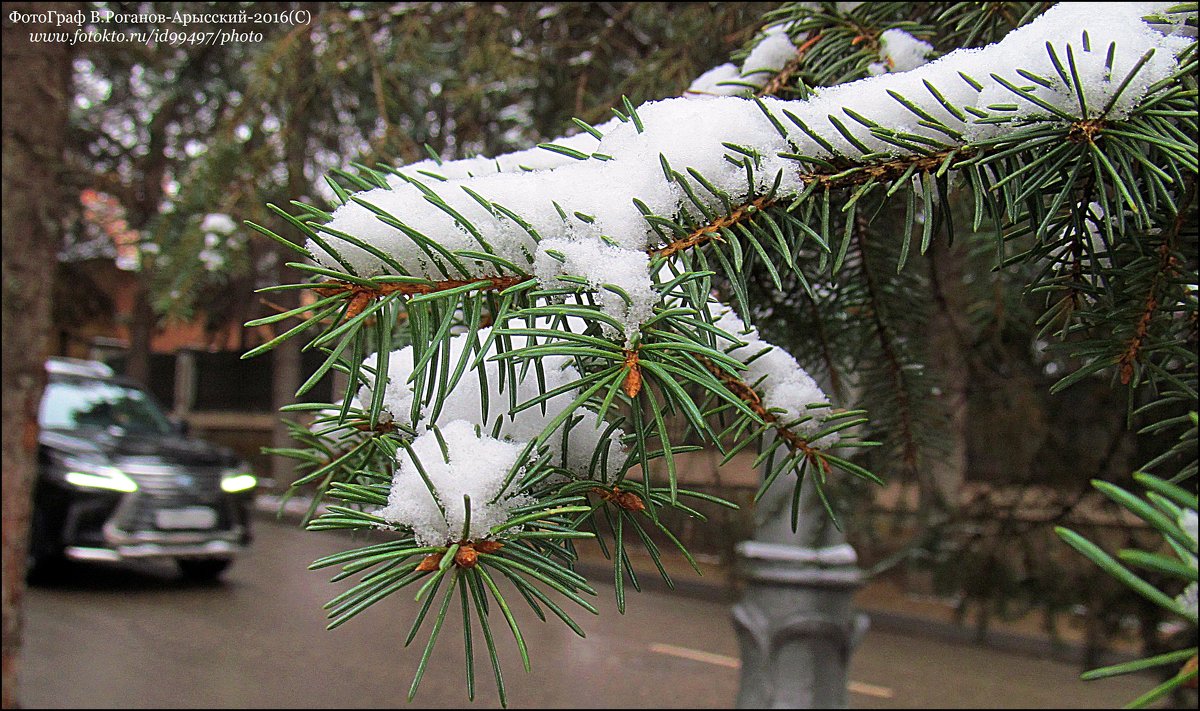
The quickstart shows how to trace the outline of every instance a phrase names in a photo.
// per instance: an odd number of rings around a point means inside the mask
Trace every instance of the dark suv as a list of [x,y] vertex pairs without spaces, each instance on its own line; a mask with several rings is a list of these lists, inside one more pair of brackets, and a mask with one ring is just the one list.
[[135,383],[115,376],[109,367],[96,361],[52,358],[47,361],[48,382],[40,405],[39,472],[35,492],[29,563],[31,578],[44,577],[67,561],[117,561],[137,559],[174,559],[185,577],[214,580],[250,541],[249,505],[258,482],[246,464],[225,448],[190,438],[166,416],[147,391]]

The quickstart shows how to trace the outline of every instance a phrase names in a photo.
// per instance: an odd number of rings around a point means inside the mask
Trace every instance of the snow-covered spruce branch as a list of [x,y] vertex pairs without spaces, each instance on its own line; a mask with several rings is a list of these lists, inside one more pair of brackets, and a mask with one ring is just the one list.
[[[830,468],[823,448],[835,443],[837,437],[827,436],[812,444],[796,426],[796,421],[807,406],[826,402],[827,398],[791,357],[761,339],[726,308],[714,324],[741,343],[726,349],[729,355],[754,362],[751,357],[765,353],[757,364],[772,363],[772,368],[750,367],[750,374],[739,377],[729,368],[721,369],[710,358],[695,353],[695,359],[764,423],[773,427],[792,451],[828,472]],[[375,287],[351,282],[326,281],[313,289],[323,297],[349,296],[344,318],[353,318],[376,299],[392,294],[416,295],[435,294],[441,291],[469,289],[478,292],[530,285],[536,278],[528,275],[461,280],[385,282]],[[665,258],[721,237],[721,232],[750,219],[758,212],[772,206],[775,200],[760,198],[649,252],[651,258]],[[621,375],[622,389],[630,399],[638,397],[643,379],[638,348],[626,346],[622,352],[625,369]],[[383,431],[395,431],[395,415],[409,412],[414,397],[409,391],[400,402],[390,390],[383,406],[389,415]],[[388,377],[393,384],[400,377],[409,378],[412,368],[411,348],[394,353],[407,357],[406,363],[398,364],[393,356]],[[455,402],[479,402],[478,391],[470,391],[465,396],[460,387],[453,390]],[[529,381],[521,380],[527,391],[517,388],[517,403],[537,396]],[[526,427],[516,439],[524,440],[539,434],[546,421],[543,417],[534,428]],[[456,336],[451,342],[451,359],[457,363],[462,356],[462,345]],[[359,392],[359,403],[370,402],[371,392]],[[507,396],[504,392],[492,391],[493,402]],[[504,432],[507,437],[517,436],[509,426]],[[575,329],[584,330],[581,320],[575,319]],[[357,424],[360,430],[381,428]],[[558,415],[562,410],[551,408],[550,415]],[[485,421],[490,421],[496,416],[485,413]],[[495,382],[504,382],[497,374]]]
[[[1086,8],[1066,3],[987,49],[957,52],[907,73],[889,74],[819,91],[808,101],[746,100],[737,98],[677,99],[647,103],[598,136],[582,133],[551,160],[534,164],[521,153],[495,160],[502,170],[524,165],[535,170],[483,174],[497,169],[487,159],[413,165],[379,178],[388,185],[350,196],[307,247],[324,267],[365,278],[396,273],[431,280],[535,274],[544,285],[566,271],[560,265],[603,244],[614,261],[628,261],[619,281],[651,299],[645,252],[666,243],[664,226],[683,236],[694,226],[719,219],[768,195],[777,200],[808,199],[819,189],[871,182],[894,182],[904,176],[960,167],[964,155],[1020,150],[1005,133],[1017,127],[1047,126],[1057,132],[1037,142],[1045,149],[1053,138],[1095,146],[1110,134],[1119,139],[1122,123],[1155,86],[1180,68],[1176,56],[1193,45],[1187,38],[1163,34],[1140,19],[1148,9],[1142,4],[1112,4],[1100,24]],[[612,307],[630,337],[647,305],[636,303]],[[1181,145],[1160,141],[1177,164],[1192,166]],[[1087,36],[1086,50],[1073,38]]]
[[[1062,5],[987,49],[959,51],[906,72],[894,70],[926,60],[929,47],[902,32],[880,37],[880,76],[809,92],[804,100],[782,101],[765,95],[821,35],[811,33],[795,47],[780,27],[767,30],[743,65],[703,76],[689,97],[625,107],[613,121],[541,147],[503,156],[338,174],[355,192],[331,180],[341,206],[330,213],[311,206],[301,218],[277,210],[308,238],[303,247],[262,229],[315,263],[294,265],[313,280],[279,287],[312,289],[316,302],[254,323],[302,322],[251,354],[314,326],[319,332],[309,344],[328,356],[300,391],[337,369],[350,379],[343,402],[294,408],[325,410],[303,439],[335,445],[294,452],[322,493],[345,503],[312,520],[310,528],[395,529],[400,538],[321,559],[313,567],[342,566],[335,580],[362,573],[361,581],[328,604],[334,627],[391,593],[418,582],[421,607],[410,642],[437,598],[441,604],[412,689],[416,689],[456,588],[466,618],[475,611],[504,697],[487,610],[496,601],[529,669],[525,643],[494,579],[505,577],[541,616],[546,609],[583,634],[545,588],[593,613],[590,585],[573,569],[574,538],[611,539],[618,604],[623,607],[625,577],[636,582],[624,548],[635,537],[658,559],[653,530],[687,553],[658,515],[667,508],[699,516],[685,501],[720,501],[678,487],[673,456],[686,450],[666,422],[674,414],[731,458],[771,430],[779,433],[756,460],[769,471],[760,494],[785,472],[808,473],[819,490],[831,468],[872,476],[827,448],[860,444],[849,433],[864,420],[859,411],[837,411],[791,356],[763,341],[729,307],[712,299],[712,276],[726,277],[745,307],[745,263],[758,258],[775,278],[788,268],[809,288],[798,261],[815,252],[833,274],[846,258],[865,199],[908,201],[907,232],[921,215],[927,245],[952,170],[966,174],[977,215],[1028,223],[1041,236],[1061,211],[1113,195],[1103,212],[1149,227],[1141,195],[1128,189],[1136,167],[1173,184],[1196,173],[1195,140],[1157,125],[1184,113],[1179,75],[1195,70],[1195,42],[1141,18],[1168,5],[1106,4],[1102,23],[1088,7]],[[1041,214],[1022,214],[1031,190],[1050,183],[1064,195]],[[664,487],[650,465],[658,459],[668,470]],[[1126,157],[1128,143],[1138,142],[1141,158]]]
[[[984,51],[959,52],[910,72],[882,76],[823,91],[804,103],[731,99],[669,100],[629,110],[629,115],[552,152],[548,169],[474,176],[471,172],[490,165],[480,159],[437,165],[424,162],[375,179],[385,186],[354,195],[311,235],[308,250],[329,269],[360,276],[355,282],[321,286],[327,295],[341,288],[352,300],[349,317],[383,294],[498,289],[537,279],[542,286],[564,285],[564,278],[581,279],[598,291],[602,310],[615,319],[628,350],[661,297],[650,269],[651,259],[706,242],[770,206],[793,200],[790,208],[837,187],[860,186],[858,196],[878,185],[891,184],[891,193],[911,176],[938,174],[1023,147],[997,127],[1046,127],[1034,141],[1041,147],[1072,142],[1091,150],[1108,134],[1121,135],[1122,122],[1153,85],[1179,69],[1175,55],[1190,46],[1188,39],[1164,34],[1139,19],[1148,8],[1128,4],[1113,11],[1125,14],[1115,30],[1083,30],[1086,48],[1076,55],[1062,28],[1086,26],[1086,11],[1064,5]],[[785,263],[792,263],[789,240],[766,241]],[[1195,162],[1170,145],[1167,157],[1187,168]],[[510,170],[533,156],[505,156]],[[927,178],[920,193],[930,209],[930,191]],[[819,236],[832,243],[827,220]],[[505,160],[496,159],[493,169],[505,170]],[[1007,76],[989,69],[1008,66]]]

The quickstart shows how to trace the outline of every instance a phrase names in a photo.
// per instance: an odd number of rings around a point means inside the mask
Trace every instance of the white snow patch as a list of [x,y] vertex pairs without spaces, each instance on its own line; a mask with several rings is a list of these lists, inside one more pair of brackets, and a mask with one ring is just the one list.
[[419,544],[441,546],[462,539],[467,514],[464,496],[470,497],[470,530],[466,532],[466,540],[475,540],[485,537],[490,529],[507,521],[513,508],[531,503],[529,496],[512,493],[520,474],[512,476],[508,487],[501,490],[524,447],[523,443],[502,441],[479,433],[470,422],[455,419],[439,429],[446,451],[433,431],[424,432],[411,443],[411,449],[432,485],[432,492],[408,452],[400,451],[387,505],[373,512],[398,527],[411,529]]
[[902,30],[894,28],[885,31],[879,36],[881,62],[869,65],[870,74],[880,74],[890,72],[902,72],[911,70],[926,64],[928,56],[935,50],[930,43],[918,39]]
[[[789,353],[761,338],[756,328],[748,327],[732,309],[722,303],[715,314],[714,325],[739,339],[745,344],[730,348],[725,352],[747,365],[747,370],[741,374],[742,379],[759,393],[764,406],[774,411],[781,424],[805,437],[819,431],[821,417],[830,414],[829,399],[812,377],[803,369]],[[839,440],[836,432],[809,443],[818,447],[830,447]]]

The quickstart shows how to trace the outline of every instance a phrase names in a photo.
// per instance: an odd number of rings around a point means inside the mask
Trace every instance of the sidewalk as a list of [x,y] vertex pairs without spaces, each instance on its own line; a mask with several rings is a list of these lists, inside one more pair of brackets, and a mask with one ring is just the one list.
[[[948,642],[977,645],[1002,651],[1081,665],[1085,652],[1082,626],[1062,623],[1059,630],[1060,639],[1055,641],[1044,630],[1040,616],[1033,614],[1011,620],[991,619],[982,636],[969,620],[962,624],[957,622],[954,602],[948,599],[911,594],[889,579],[871,579],[860,589],[855,598],[857,608],[868,615],[873,630],[909,635],[918,635]],[[733,603],[741,596],[740,585],[733,567],[706,556],[696,558],[702,574],[698,575],[677,551],[663,548],[662,553],[663,564],[674,583],[674,593],[705,600]],[[613,576],[613,563],[603,556],[598,546],[579,545],[578,569],[595,582],[610,583]],[[644,590],[669,591],[650,557],[639,547],[630,549],[630,560]],[[1104,655],[1103,664],[1113,664],[1138,658],[1134,643],[1119,640],[1111,644],[1114,649]],[[255,503],[259,515],[274,518],[279,514],[282,499],[279,495],[260,494]],[[286,503],[284,519],[298,521],[311,504],[311,499],[293,498]]]

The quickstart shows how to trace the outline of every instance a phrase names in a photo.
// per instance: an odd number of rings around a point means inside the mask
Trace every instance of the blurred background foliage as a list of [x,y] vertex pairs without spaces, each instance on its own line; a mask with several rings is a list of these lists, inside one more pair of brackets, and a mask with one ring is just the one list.
[[[279,228],[263,205],[325,196],[323,175],[350,162],[407,164],[433,152],[446,159],[506,152],[564,134],[571,116],[598,122],[625,95],[638,102],[680,93],[698,73],[724,60],[753,34],[767,3],[302,3],[312,22],[292,26],[260,24],[231,27],[261,34],[262,40],[198,46],[126,42],[89,44],[76,57],[70,147],[76,162],[62,200],[79,206],[81,193],[89,189],[115,198],[125,228],[116,238],[80,213],[64,251],[69,260],[118,256],[127,268],[142,273],[141,306],[134,310],[130,363],[136,370],[149,351],[143,342],[161,320],[204,314],[212,328],[262,315],[243,295],[273,279],[278,259],[270,244],[223,234],[205,244],[204,217],[217,212]],[[291,10],[292,3],[190,3],[88,3],[88,11],[187,13]],[[115,23],[107,29],[132,32],[180,28],[170,25]],[[72,314],[68,305],[60,315],[60,329],[85,320],[88,314]],[[204,261],[194,257],[206,248],[214,254]],[[61,303],[84,305],[81,295]]]

